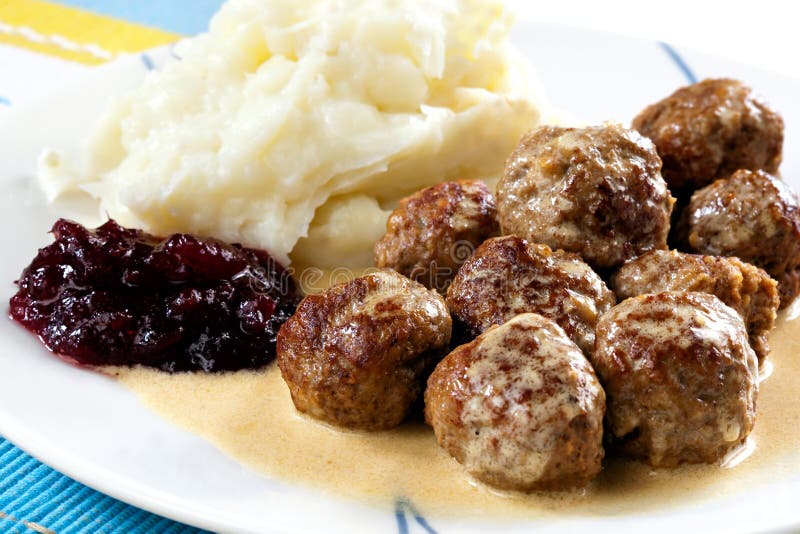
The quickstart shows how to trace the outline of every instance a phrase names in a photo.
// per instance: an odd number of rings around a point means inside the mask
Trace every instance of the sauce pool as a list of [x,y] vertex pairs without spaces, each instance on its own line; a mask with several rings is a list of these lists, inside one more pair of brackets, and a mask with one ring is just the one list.
[[438,447],[432,430],[420,420],[408,422],[393,431],[370,433],[337,430],[296,413],[287,388],[274,364],[259,372],[245,371],[221,374],[184,373],[169,374],[146,368],[121,368],[105,369],[138,395],[142,402],[180,427],[204,437],[228,455],[265,476],[320,489],[327,493],[388,508],[401,496],[408,499],[427,515],[487,516],[498,519],[558,515],[631,514],[692,504],[776,481],[800,471],[800,407],[795,396],[800,384],[800,322],[789,319],[792,311],[781,313],[771,339],[772,352],[762,371],[772,371],[759,390],[756,426],[747,444],[721,465],[694,465],[656,471],[643,463],[607,456],[603,472],[587,488],[564,493],[540,493],[530,494],[500,493],[470,479],[462,467]]

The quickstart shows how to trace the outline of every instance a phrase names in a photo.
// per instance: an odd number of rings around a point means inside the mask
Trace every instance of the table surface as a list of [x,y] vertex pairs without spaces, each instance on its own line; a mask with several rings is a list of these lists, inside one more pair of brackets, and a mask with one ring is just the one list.
[[[33,0],[6,0],[0,3],[0,116],[13,106],[32,102],[58,87],[52,82],[67,83],[90,67],[125,52],[135,52],[202,31],[223,0],[136,0],[58,0],[57,4]],[[523,0],[507,0],[520,19],[597,29],[668,42],[676,46],[700,49],[719,56],[751,64],[795,78],[800,78],[800,62],[795,60],[800,48],[800,37],[790,3],[775,0],[712,2],[677,0],[664,4],[617,0],[603,3],[588,0],[540,3]],[[132,507],[84,486],[46,466],[0,437],[0,532],[162,532],[177,533],[202,532]],[[99,50],[86,45],[99,43]]]

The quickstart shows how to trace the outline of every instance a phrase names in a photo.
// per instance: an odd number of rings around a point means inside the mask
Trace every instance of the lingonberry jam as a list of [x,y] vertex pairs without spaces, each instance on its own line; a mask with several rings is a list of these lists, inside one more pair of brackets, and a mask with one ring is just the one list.
[[146,365],[169,371],[203,370],[207,372],[261,367],[275,357],[275,338],[279,327],[294,311],[301,295],[288,272],[265,252],[186,234],[175,234],[163,240],[139,230],[123,228],[112,220],[92,231],[73,221],[61,219],[53,226],[54,242],[41,250],[17,282],[19,290],[10,300],[11,317],[39,336],[48,348],[65,359],[84,365]]

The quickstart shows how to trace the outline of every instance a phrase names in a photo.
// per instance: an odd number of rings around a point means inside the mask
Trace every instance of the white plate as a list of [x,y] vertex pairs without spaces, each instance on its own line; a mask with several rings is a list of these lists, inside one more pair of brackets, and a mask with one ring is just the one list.
[[[243,468],[198,437],[178,429],[140,405],[132,393],[107,378],[69,366],[46,352],[35,338],[5,318],[0,321],[0,433],[42,461],[88,485],[130,503],[183,522],[215,530],[255,531],[402,532],[425,531],[426,524],[440,532],[493,530],[491,523],[432,518],[424,525],[406,508],[393,514],[265,478]],[[800,190],[800,107],[798,82],[682,50],[684,65],[662,44],[560,27],[526,24],[516,29],[515,40],[538,68],[553,104],[591,122],[614,119],[627,124],[639,109],[687,83],[687,67],[699,77],[730,76],[745,80],[781,111],[787,124],[782,175]],[[76,150],[103,106],[105,98],[137,83],[146,71],[141,57],[130,57],[91,72],[76,86],[52,96],[35,108],[14,111],[0,127],[0,252],[0,295],[3,307],[14,290],[12,282],[48,238],[46,232],[58,215],[45,206],[31,179],[37,153],[46,145]],[[502,525],[503,531],[610,530],[617,532],[668,532],[706,529],[739,532],[800,528],[800,513],[795,504],[800,488],[800,466],[787,481],[696,505],[627,517],[578,517]]]

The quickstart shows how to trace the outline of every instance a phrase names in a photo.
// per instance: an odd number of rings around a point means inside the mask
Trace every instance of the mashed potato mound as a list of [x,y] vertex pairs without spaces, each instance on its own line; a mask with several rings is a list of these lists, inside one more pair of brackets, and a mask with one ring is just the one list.
[[447,179],[495,178],[520,135],[540,122],[539,93],[527,66],[508,43],[510,17],[500,2],[481,0],[308,0],[302,1],[230,0],[212,20],[209,32],[181,43],[175,51],[182,59],[149,76],[139,88],[111,104],[92,139],[85,168],[72,184],[54,178],[53,169],[39,169],[50,190],[79,188],[100,200],[100,210],[127,225],[139,225],[154,233],[193,232],[265,249],[285,263],[291,254],[299,263],[323,266],[360,266],[370,262],[373,243],[383,232],[388,211],[404,194]]

